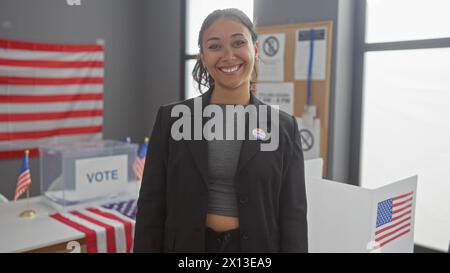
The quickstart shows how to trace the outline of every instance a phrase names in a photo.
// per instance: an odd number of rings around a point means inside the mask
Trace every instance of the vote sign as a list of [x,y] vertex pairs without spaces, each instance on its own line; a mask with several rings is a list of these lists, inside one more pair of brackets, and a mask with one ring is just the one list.
[[76,160],[75,165],[75,176],[76,192],[86,198],[94,198],[97,196],[102,196],[122,192],[125,188],[127,183],[128,173],[128,155],[119,155],[117,156],[109,156]]

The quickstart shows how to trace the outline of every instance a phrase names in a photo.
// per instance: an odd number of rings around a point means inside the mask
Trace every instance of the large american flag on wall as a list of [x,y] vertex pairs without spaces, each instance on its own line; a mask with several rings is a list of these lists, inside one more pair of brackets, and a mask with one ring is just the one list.
[[89,141],[102,138],[103,108],[104,49],[100,44],[78,45],[56,44],[16,41],[0,39],[0,159],[20,158],[26,148],[30,149],[30,156],[38,155],[38,145],[77,141]]

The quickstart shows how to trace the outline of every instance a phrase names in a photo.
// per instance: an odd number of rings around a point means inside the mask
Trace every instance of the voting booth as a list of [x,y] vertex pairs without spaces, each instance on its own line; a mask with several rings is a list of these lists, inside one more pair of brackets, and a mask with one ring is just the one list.
[[40,151],[41,189],[43,200],[57,209],[67,210],[72,209],[77,209],[85,206],[89,206],[109,200],[116,200],[125,199],[129,196],[135,196],[138,190],[138,186],[134,175],[132,171],[133,162],[135,159],[138,147],[137,144],[128,143],[112,140],[101,140],[92,142],[59,144],[48,146],[41,146]]
[[417,176],[406,178],[376,189],[367,189],[339,182],[322,179],[322,167],[323,161],[319,159],[305,161],[305,176],[308,205],[308,230],[309,252],[360,252],[364,253],[377,252],[389,252],[412,253],[414,245],[414,226],[417,180]]

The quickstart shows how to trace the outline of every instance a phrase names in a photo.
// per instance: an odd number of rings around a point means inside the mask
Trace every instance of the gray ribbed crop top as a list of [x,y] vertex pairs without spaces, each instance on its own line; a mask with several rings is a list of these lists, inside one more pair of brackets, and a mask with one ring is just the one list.
[[[235,137],[234,140],[226,140],[225,136],[227,128],[225,121],[223,131],[224,135],[223,140],[212,140],[208,141],[208,175],[209,181],[208,185],[209,189],[208,213],[226,216],[238,217],[238,212],[237,197],[235,189],[235,176],[241,148],[242,140],[237,140]],[[237,123],[242,121],[237,121],[235,116],[235,123],[230,125],[234,127],[235,136],[236,132]],[[224,110],[226,105],[219,105]],[[224,113],[224,122],[225,120],[225,111]]]

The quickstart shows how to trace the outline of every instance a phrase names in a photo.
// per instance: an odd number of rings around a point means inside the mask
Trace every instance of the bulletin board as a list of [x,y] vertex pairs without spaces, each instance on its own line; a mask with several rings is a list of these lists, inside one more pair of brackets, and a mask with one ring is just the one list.
[[[328,172],[327,168],[328,158],[329,115],[329,105],[331,74],[332,50],[332,39],[333,21],[321,21],[317,22],[309,22],[305,23],[267,26],[256,28],[259,35],[264,34],[285,33],[284,70],[284,82],[294,82],[293,109],[293,113],[295,117],[300,117],[303,115],[304,107],[307,101],[307,80],[295,80],[295,62],[296,38],[297,30],[302,29],[321,28],[325,28],[325,41],[326,47],[325,72],[324,79],[316,80],[312,80],[311,89],[311,98],[312,104],[316,106],[316,117],[320,119],[320,156],[324,161],[324,167],[323,174],[326,176]],[[258,81],[258,83],[265,83],[265,81]]]

